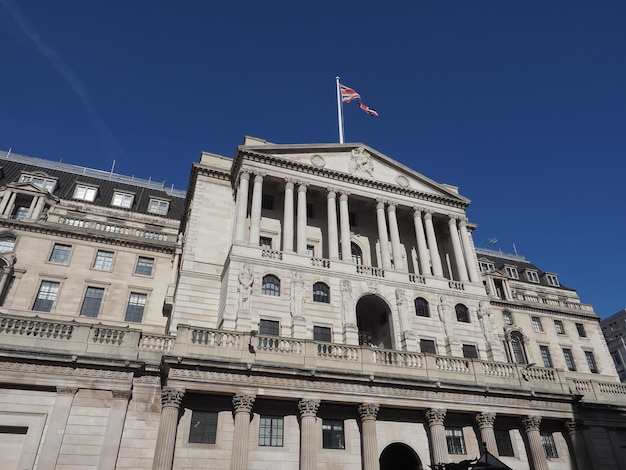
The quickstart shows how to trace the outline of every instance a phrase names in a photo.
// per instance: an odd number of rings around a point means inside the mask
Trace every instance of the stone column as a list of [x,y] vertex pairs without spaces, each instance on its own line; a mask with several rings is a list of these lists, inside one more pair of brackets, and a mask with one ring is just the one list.
[[248,467],[248,450],[249,432],[252,408],[256,397],[250,395],[238,394],[233,397],[234,415],[234,427],[232,449],[231,463],[230,470],[246,470]]
[[316,457],[319,451],[318,438],[318,434],[316,426],[316,417],[320,402],[316,400],[306,400],[302,399],[298,404],[301,420],[300,453],[300,470],[315,470],[317,461]]
[[16,197],[16,193],[12,192],[9,197],[6,205],[3,210],[2,215],[5,215],[10,216],[11,213],[15,202]]
[[485,412],[476,414],[475,419],[478,425],[482,441],[485,445],[487,450],[494,455],[498,455],[497,446],[494,430],[494,422],[496,417],[495,413],[488,413]]
[[442,266],[435,235],[434,226],[432,220],[432,211],[424,211],[424,220],[426,232],[426,236],[428,241],[428,247],[430,252],[430,256],[432,265],[433,275],[436,277],[443,277],[443,273]]
[[457,226],[457,218],[451,215],[450,214],[448,222],[452,245],[453,247],[455,262],[459,276],[459,280],[463,282],[467,282],[469,280],[461,246]]
[[537,416],[527,416],[522,419],[522,424],[525,430],[530,448],[530,457],[532,464],[532,470],[549,470],[547,459],[540,434],[540,429],[541,417]]
[[260,238],[260,225],[262,210],[262,191],[264,174],[256,172],[254,180],[252,200],[251,211],[251,219],[250,232],[249,245],[254,246],[259,246]]
[[7,192],[5,194],[0,202],[0,214],[4,215],[4,212],[7,206],[9,201],[11,198],[15,193]]
[[429,426],[431,442],[431,452],[432,456],[431,465],[433,466],[437,464],[448,462],[448,457],[446,437],[445,434],[444,421],[446,414],[446,409],[429,409],[424,412]]
[[402,256],[402,252],[399,234],[396,211],[396,204],[390,202],[387,207],[387,212],[389,223],[389,229],[392,247],[394,265],[394,269],[400,271],[404,270],[404,266]]
[[36,205],[32,214],[32,219],[37,220],[39,219],[45,206],[45,202],[46,198],[42,196],[38,199],[37,205]]
[[306,255],[307,251],[306,241],[307,241],[306,233],[307,221],[307,208],[306,193],[308,184],[304,182],[300,181],[298,185],[297,214],[297,233],[296,237],[297,241],[297,254]]
[[328,230],[328,255],[331,260],[339,260],[339,246],[338,223],[337,218],[336,195],[336,191],[331,188],[327,188],[327,208]]
[[465,218],[461,218],[459,222],[459,230],[464,254],[470,281],[474,283],[480,282],[480,278],[478,274],[476,263],[473,257],[473,252],[472,248],[471,237],[468,231],[467,226],[467,222]]
[[57,387],[57,396],[48,422],[47,429],[42,446],[38,468],[44,470],[51,470],[55,469],[70,412],[72,405],[73,399],[78,389],[71,387]]
[[576,469],[579,470],[591,469],[592,465],[583,436],[580,429],[581,425],[580,421],[571,419],[566,421],[565,425],[569,439],[570,449],[570,460],[576,465]]
[[385,216],[385,203],[382,199],[377,199],[377,203],[376,208],[378,228],[379,240],[383,268],[387,269],[391,268],[391,263],[389,251],[389,242],[388,238],[386,221]]
[[294,228],[294,181],[291,179],[286,179],[284,197],[284,205],[283,230],[283,252],[293,252]]
[[33,218],[33,214],[37,205],[39,201],[43,197],[39,196],[35,196],[31,201],[28,212],[27,213],[26,219],[29,220]]
[[172,469],[180,405],[184,397],[185,391],[169,387],[164,387],[161,393],[161,400],[162,406],[153,464],[153,470],[170,470]]
[[130,390],[113,390],[110,410],[103,444],[101,448],[98,470],[115,470],[117,459],[129,400],[132,394]]
[[250,175],[248,171],[244,169],[239,176],[239,187],[237,192],[236,201],[235,241],[236,242],[244,242],[245,224],[247,213],[247,207],[249,184]]
[[422,218],[422,211],[418,208],[414,206],[414,222],[416,234],[419,266],[422,275],[428,275],[432,274],[429,261],[428,249],[426,244],[426,240]]
[[352,258],[351,253],[351,242],[350,233],[349,214],[348,199],[349,193],[341,190],[339,200],[341,245],[342,257],[343,261],[351,262]]
[[379,408],[379,404],[362,404],[357,408],[361,419],[362,429],[361,440],[363,464],[362,466],[363,470],[379,470],[380,468],[378,453],[378,445],[376,431],[376,419]]

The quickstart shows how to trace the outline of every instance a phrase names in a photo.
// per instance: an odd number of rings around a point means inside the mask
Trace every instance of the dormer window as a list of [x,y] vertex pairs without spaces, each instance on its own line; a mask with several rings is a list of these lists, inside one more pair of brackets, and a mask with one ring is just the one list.
[[53,192],[57,184],[57,180],[52,178],[46,177],[42,175],[22,174],[19,181],[21,183],[30,183],[34,185],[51,193]]
[[539,283],[539,279],[538,274],[536,271],[532,271],[528,270],[526,272],[526,276],[529,282]]
[[133,194],[116,191],[115,190],[111,204],[111,205],[128,209],[132,207],[134,196]]
[[519,275],[516,267],[510,266],[505,266],[505,271],[508,277],[514,279],[519,279]]
[[553,274],[546,274],[546,280],[549,285],[552,286],[558,287],[560,285],[558,279],[557,275]]
[[169,206],[169,202],[164,200],[157,199],[151,198],[149,203],[148,212],[155,214],[162,215],[167,215],[168,210]]
[[482,261],[479,262],[481,272],[488,272],[493,271],[495,270],[495,266],[494,263]]
[[85,185],[81,184],[77,184],[73,196],[74,199],[81,200],[89,202],[93,202],[95,200],[97,192],[97,188],[95,187]]

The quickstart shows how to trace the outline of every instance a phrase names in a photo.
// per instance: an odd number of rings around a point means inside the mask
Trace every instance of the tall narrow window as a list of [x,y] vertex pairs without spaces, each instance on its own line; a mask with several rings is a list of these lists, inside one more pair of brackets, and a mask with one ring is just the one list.
[[104,288],[92,287],[87,287],[83,301],[80,314],[82,316],[94,318],[98,316],[100,309],[104,293]]
[[585,351],[585,355],[589,369],[591,373],[598,373],[598,369],[597,366],[593,352],[589,351]]
[[93,264],[93,268],[98,270],[109,271],[111,270],[113,261],[114,253],[112,252],[101,250],[97,250],[96,257]]
[[362,256],[362,251],[360,247],[352,241],[351,246],[351,258],[353,263],[358,265],[362,265],[363,263]]
[[276,276],[270,274],[263,277],[261,290],[262,294],[266,295],[275,296],[280,296],[280,279]]
[[139,256],[135,270],[135,274],[148,276],[152,275],[154,264],[154,258]]
[[511,351],[513,358],[513,362],[520,364],[525,364],[526,362],[525,356],[523,348],[522,339],[519,335],[513,334],[512,333],[510,343],[511,347]]
[[258,445],[262,446],[283,447],[283,428],[284,426],[283,417],[260,416],[259,437]]
[[126,310],[125,321],[132,322],[140,323],[142,321],[145,307],[147,299],[147,294],[141,293],[131,292]]
[[218,415],[216,412],[210,412],[193,410],[190,426],[188,443],[216,444],[217,423]]
[[576,328],[579,335],[579,337],[585,337],[587,336],[584,324],[580,323],[576,323]]
[[33,306],[32,310],[46,312],[50,312],[58,294],[60,283],[52,281],[42,281],[39,288],[36,299]]
[[561,335],[565,334],[565,330],[563,322],[560,320],[554,320],[555,328],[557,334],[561,334]]
[[345,449],[344,428],[344,424],[343,420],[325,419],[322,421],[323,441],[323,448],[328,449]]
[[575,363],[573,357],[571,349],[567,348],[564,348],[563,351],[564,357],[568,370],[573,371],[577,370],[576,369]]
[[547,458],[558,458],[558,454],[555,442],[552,433],[541,432],[541,438],[545,453]]
[[509,311],[504,310],[502,316],[503,314],[503,323],[506,325],[513,325],[514,322],[513,321],[512,313]]
[[58,243],[55,243],[54,245],[48,261],[52,263],[67,264],[70,256],[72,246]]
[[315,302],[330,303],[330,289],[328,285],[322,282],[318,282],[313,285],[313,299]]
[[536,332],[543,332],[543,329],[541,321],[539,317],[532,316],[531,318],[533,329]]
[[499,429],[495,428],[494,431],[498,453],[500,457],[509,456],[514,456],[514,453],[509,429]]
[[452,427],[446,427],[445,429],[447,448],[449,454],[466,454],[466,449],[463,434],[462,428]]
[[457,316],[457,321],[461,322],[470,323],[470,319],[469,312],[468,308],[464,305],[462,304],[458,304],[455,306],[456,318]]
[[429,304],[427,300],[421,297],[417,297],[414,302],[415,306],[416,314],[417,316],[426,317],[430,317],[430,313]]
[[552,368],[553,364],[549,350],[549,347],[545,345],[540,345],[540,350],[544,366],[548,368]]

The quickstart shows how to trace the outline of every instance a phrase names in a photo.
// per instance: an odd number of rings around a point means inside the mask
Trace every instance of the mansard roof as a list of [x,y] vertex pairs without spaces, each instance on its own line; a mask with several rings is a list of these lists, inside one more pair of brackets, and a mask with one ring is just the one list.
[[[131,211],[174,220],[180,220],[183,214],[185,191],[174,189],[165,188],[158,183],[117,174],[83,167],[10,153],[4,157],[0,158],[0,187],[18,184],[20,175],[26,174],[52,178],[58,180],[52,196],[61,199],[72,200],[77,183],[98,188],[95,200],[90,205],[120,209],[120,207],[112,206],[114,192],[123,192],[133,194],[134,198]],[[167,215],[161,216],[147,212],[151,197],[169,202],[169,209]]]

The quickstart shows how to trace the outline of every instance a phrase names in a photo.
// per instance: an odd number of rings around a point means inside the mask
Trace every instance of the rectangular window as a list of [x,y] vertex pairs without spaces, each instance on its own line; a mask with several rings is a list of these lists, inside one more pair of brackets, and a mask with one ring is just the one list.
[[312,245],[307,245],[306,249],[307,253],[307,256],[312,257],[314,257],[314,246]]
[[498,453],[502,457],[508,456],[513,457],[514,455],[511,438],[510,435],[510,431],[506,429],[499,429],[495,428],[494,431]]
[[148,210],[149,214],[150,213],[161,215],[167,215],[169,205],[170,204],[166,201],[155,199],[150,199]]
[[466,451],[463,434],[463,430],[461,428],[451,427],[446,427],[445,430],[448,453],[451,454],[466,454]]
[[192,414],[188,443],[215,444],[216,442],[217,422],[218,416],[217,412],[210,412],[193,410]]
[[140,323],[142,321],[145,307],[147,299],[147,294],[131,292],[126,310],[125,321],[132,322]]
[[462,349],[463,353],[463,357],[468,358],[478,358],[478,353],[477,349],[475,345],[465,344],[463,344]]
[[556,331],[557,334],[561,334],[561,335],[565,334],[565,331],[564,326],[562,321],[558,320],[554,320],[555,327]]
[[46,312],[50,312],[52,308],[53,304],[57,297],[60,286],[60,282],[48,281],[42,281],[39,288],[36,299],[33,306],[32,310]]
[[531,317],[531,318],[533,329],[536,332],[543,332],[543,329],[540,318],[538,317],[533,317],[535,316]]
[[154,258],[139,256],[135,270],[135,274],[142,275],[151,276],[153,271],[154,263]]
[[271,250],[272,248],[272,238],[268,237],[263,237],[262,235],[259,239],[259,244],[263,249],[267,249]]
[[279,336],[279,329],[280,325],[279,321],[261,319],[259,325],[259,333],[263,335],[275,336]]
[[420,339],[420,349],[422,353],[429,353],[436,354],[436,345],[434,340],[426,339]]
[[314,340],[327,342],[331,342],[332,341],[331,332],[331,327],[314,326],[313,334],[314,338]]
[[541,432],[541,436],[542,442],[547,458],[558,458],[558,454],[553,436],[551,433]]
[[283,447],[283,434],[284,422],[283,417],[260,416],[259,435],[258,445],[262,446]]
[[97,188],[79,184],[76,187],[73,196],[74,200],[75,199],[91,202],[95,200],[97,192]]
[[485,262],[481,261],[479,264],[481,272],[488,272],[493,271],[495,270],[495,266],[494,263],[489,262]]
[[114,194],[111,205],[124,208],[131,208],[133,203],[134,195],[126,193],[118,192],[114,192]]
[[544,367],[551,368],[553,367],[551,356],[549,351],[549,347],[545,345],[540,345],[540,349],[541,355],[543,361]]
[[612,357],[616,366],[621,366],[623,363],[622,359],[619,353],[619,351],[615,351],[611,352],[611,354]]
[[98,316],[102,301],[104,293],[104,288],[91,287],[87,287],[81,309],[80,314],[82,316],[94,318]]
[[48,261],[53,263],[66,264],[69,260],[70,255],[72,246],[63,244],[55,243],[54,245]]
[[519,279],[519,275],[516,267],[506,266],[505,267],[505,271],[508,277],[514,279]]
[[597,365],[595,359],[593,352],[589,351],[585,351],[585,356],[591,373],[598,373]]
[[536,283],[540,282],[539,281],[538,273],[534,271],[526,271],[526,276],[528,280],[528,281]]
[[20,178],[20,182],[29,182],[34,185],[51,193],[52,193],[56,185],[56,180],[45,178],[38,176],[23,174]]
[[583,323],[575,323],[576,327],[579,337],[586,337],[586,331]]
[[505,325],[513,325],[513,318],[511,312],[507,311],[504,311],[503,314],[503,321]]
[[564,356],[567,367],[569,371],[575,371],[576,369],[571,349],[568,348],[564,348],[563,351]]
[[554,286],[558,287],[559,286],[559,282],[557,276],[553,274],[546,274],[546,278],[547,282],[550,286]]
[[93,268],[98,270],[109,271],[111,270],[112,266],[113,259],[114,253],[112,252],[102,250],[98,250],[93,264]]
[[25,206],[17,206],[14,212],[13,217],[15,220],[26,220],[29,211],[29,207]]
[[323,439],[323,448],[328,449],[345,449],[344,428],[344,424],[343,420],[338,420],[324,419],[322,423]]

